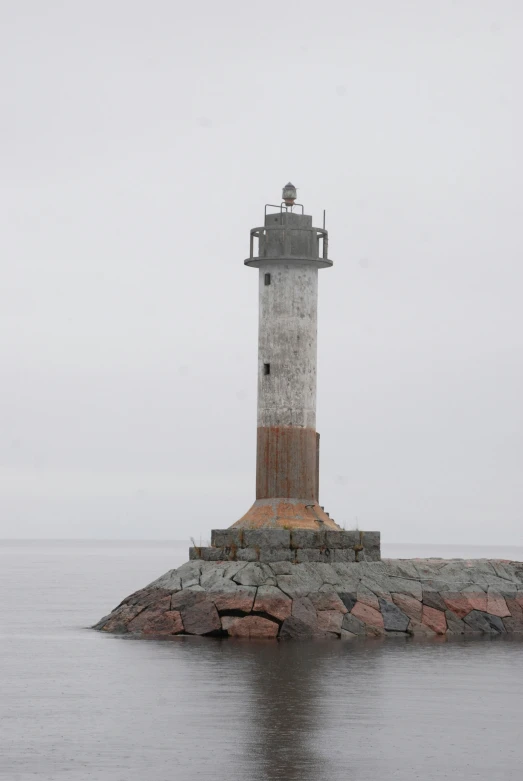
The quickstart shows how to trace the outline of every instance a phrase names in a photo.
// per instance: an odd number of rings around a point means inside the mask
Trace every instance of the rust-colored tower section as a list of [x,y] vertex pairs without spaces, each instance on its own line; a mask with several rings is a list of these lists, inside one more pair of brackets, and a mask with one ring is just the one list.
[[283,190],[281,206],[266,205],[264,226],[251,230],[251,251],[245,264],[258,269],[259,277],[258,410],[256,486],[256,501],[249,511],[233,526],[248,528],[279,526],[317,529],[322,526],[339,529],[319,505],[319,435],[316,431],[316,386],[318,269],[333,266],[328,257],[328,235],[326,230],[313,227],[311,217],[303,213],[303,207],[295,203],[296,190],[290,182]]

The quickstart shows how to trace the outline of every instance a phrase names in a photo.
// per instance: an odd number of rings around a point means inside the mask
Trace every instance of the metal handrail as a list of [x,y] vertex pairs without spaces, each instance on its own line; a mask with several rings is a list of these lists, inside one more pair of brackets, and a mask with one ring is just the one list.
[[283,211],[292,213],[292,209],[296,206],[301,207],[301,214],[304,215],[304,205],[297,203],[293,204],[290,208],[282,201],[280,205],[272,204],[265,204],[265,209],[264,214],[266,218],[267,214],[267,208],[269,207],[277,209],[283,214]]
[[[290,226],[277,225],[279,226],[261,226],[250,229],[250,257],[251,259],[268,257],[266,255],[254,254],[254,238],[260,238],[269,231],[283,231],[284,235],[284,246],[285,244],[285,234],[287,230],[300,230],[304,231],[315,232],[316,238],[323,237],[323,245],[321,258],[328,261],[328,231],[321,228],[297,228]],[[317,257],[311,257],[310,260],[319,260],[320,256],[319,251]]]

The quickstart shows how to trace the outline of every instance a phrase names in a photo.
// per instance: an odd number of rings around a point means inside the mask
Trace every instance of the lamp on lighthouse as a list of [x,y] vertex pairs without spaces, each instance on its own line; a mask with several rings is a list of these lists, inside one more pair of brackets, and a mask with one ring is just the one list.
[[290,182],[285,185],[282,191],[282,198],[287,206],[293,206],[297,196],[297,191],[294,185]]

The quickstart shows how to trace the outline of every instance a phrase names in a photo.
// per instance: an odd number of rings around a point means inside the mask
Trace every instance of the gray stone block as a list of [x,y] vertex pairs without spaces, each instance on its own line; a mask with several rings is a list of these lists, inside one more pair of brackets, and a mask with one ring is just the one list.
[[201,554],[201,558],[205,561],[224,561],[229,559],[230,555],[224,548],[205,547],[200,549]]
[[[319,591],[323,583],[322,579],[318,571],[306,571],[307,564],[297,564],[293,566],[293,573],[289,575],[279,575],[277,578],[278,587],[285,593],[292,598],[304,596]],[[311,564],[312,568],[318,565]]]
[[354,593],[343,591],[345,592],[338,592],[338,595],[347,609],[349,613],[355,605],[357,601],[356,593]]
[[491,562],[497,576],[503,579],[513,582],[517,582],[519,579],[517,574],[518,572],[516,568],[511,564],[509,564],[496,560]]
[[301,548],[305,549],[320,548],[325,545],[325,531],[318,531],[299,529],[292,529],[291,546],[294,548]]
[[311,600],[307,597],[302,597],[293,599],[292,606],[292,615],[296,618],[300,619],[303,622],[315,626],[317,622],[317,612]]
[[351,563],[355,562],[355,552],[352,548],[348,548],[344,549],[340,548],[332,550],[332,562],[337,563]]
[[247,563],[233,578],[235,582],[241,585],[250,585],[254,586],[267,585],[277,585],[273,572],[267,564],[258,562]]
[[262,528],[260,529],[245,529],[243,536],[243,547],[275,548],[290,548],[290,531],[283,529]]
[[311,562],[321,562],[321,552],[319,548],[299,548],[295,550],[296,556],[296,563]]
[[394,604],[379,597],[379,603],[384,622],[384,628],[389,631],[396,631],[405,632],[410,622],[410,618]]
[[470,631],[486,633],[505,633],[506,631],[505,627],[501,618],[478,610],[473,610],[463,619]]
[[227,529],[223,530],[211,530],[211,546],[218,548],[241,547],[241,542],[242,530],[238,529]]
[[341,585],[340,577],[334,568],[328,561],[324,563],[317,564],[307,564],[301,565],[307,570],[312,573],[317,574],[321,577],[323,584],[330,584],[336,587]]
[[199,585],[200,577],[202,571],[203,563],[202,561],[188,561],[177,570],[181,578],[181,585],[183,589],[185,589],[192,585]]
[[445,613],[447,621],[447,634],[464,634],[465,630],[465,624],[456,614],[449,610],[446,610]]
[[472,568],[465,567],[463,561],[452,560],[444,564],[438,571],[437,577],[445,581],[473,582],[473,575]]
[[349,613],[344,615],[342,623],[342,630],[348,631],[355,635],[366,635],[366,625],[355,616]]
[[259,554],[259,561],[264,562],[271,562],[290,561],[294,560],[295,552],[288,547],[284,548],[280,547],[261,547]]
[[270,564],[271,569],[275,575],[291,575],[293,572],[294,564],[290,562],[275,562]]
[[360,577],[367,576],[374,578],[377,574],[383,577],[387,576],[388,572],[387,562],[381,561],[375,562],[361,562],[354,565],[351,568],[353,572],[358,572]]
[[390,601],[391,591],[389,587],[392,581],[391,579],[384,576],[378,572],[374,573],[371,573],[361,578],[360,585],[367,588],[371,592],[377,596],[380,596],[386,598]]
[[389,593],[397,593],[412,596],[420,602],[422,599],[422,590],[421,583],[418,581],[410,580],[391,576],[384,581],[389,585],[388,589]]
[[225,581],[224,576],[224,567],[220,566],[220,567],[213,568],[205,572],[203,572],[200,578],[200,584],[204,589],[208,591],[212,588],[215,583],[223,584],[225,582],[230,583],[230,580]]
[[[496,587],[492,588],[492,592],[497,593],[506,598],[514,599],[518,593],[515,584],[511,587],[509,583],[507,587]],[[491,592],[491,588],[489,585],[489,593]]]
[[375,548],[364,548],[364,550],[358,552],[358,561],[377,562],[381,560],[381,554],[379,549]]
[[485,594],[486,590],[481,586],[477,584],[468,584],[459,590],[463,593],[472,593]]
[[327,530],[325,534],[326,540],[326,545],[328,548],[335,549],[354,548],[354,546],[360,544],[360,533],[356,531],[341,531]]
[[455,585],[450,583],[443,580],[438,580],[436,579],[426,580],[425,579],[421,581],[422,588],[424,593],[425,591],[442,593],[450,591],[452,586],[452,590],[455,591],[456,590]]
[[181,578],[176,569],[172,569],[151,583],[145,588],[163,588],[172,591],[177,591],[181,589]]
[[380,536],[381,536],[379,531],[362,531],[361,534],[361,543],[365,549],[369,548],[380,548]]
[[279,636],[282,639],[289,639],[302,640],[313,639],[331,636],[332,637],[336,637],[336,635],[322,631],[316,626],[306,623],[292,615],[283,622]]
[[191,575],[196,573],[200,574],[203,566],[201,562],[195,562],[187,561],[177,569],[177,573],[182,579],[191,573]]
[[201,559],[201,548],[190,547],[189,550],[189,559],[190,561],[199,560]]
[[390,561],[387,564],[387,574],[392,576],[419,580],[420,578],[416,567],[413,562],[402,560]]
[[224,579],[232,579],[236,573],[246,566],[245,562],[238,561],[234,561],[229,563],[224,566],[223,575]]
[[253,548],[239,548],[236,552],[236,560],[241,561],[249,562],[258,560],[258,551]]
[[426,590],[423,590],[423,604],[435,609],[440,610],[445,612],[447,610],[447,606],[440,594],[438,592]]

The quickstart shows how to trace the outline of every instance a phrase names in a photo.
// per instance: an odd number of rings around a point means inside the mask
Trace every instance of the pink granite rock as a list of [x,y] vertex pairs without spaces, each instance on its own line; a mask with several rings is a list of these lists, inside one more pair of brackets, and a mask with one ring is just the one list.
[[202,635],[217,631],[221,629],[221,622],[216,608],[210,594],[205,592],[191,591],[184,590],[173,595],[171,604],[173,609],[178,609],[181,614],[185,631],[189,634]]
[[322,631],[333,632],[339,634],[341,633],[341,627],[343,619],[343,613],[338,610],[319,610],[317,614],[317,625]]
[[487,594],[482,590],[478,587],[470,587],[469,586],[470,590],[466,589],[461,593],[466,594],[469,601],[470,607],[471,605],[471,610],[475,610],[483,612],[487,612]]
[[279,637],[288,640],[299,640],[320,639],[324,638],[335,639],[339,638],[337,634],[320,630],[317,624],[306,623],[292,615],[284,621],[281,627]]
[[219,611],[238,610],[247,613],[252,611],[256,590],[254,587],[238,587],[236,591],[220,592],[211,592],[210,595]]
[[510,611],[510,617],[503,617],[503,622],[508,633],[509,632],[516,632],[518,633],[523,632],[523,608],[515,598],[508,598],[507,596],[506,601],[507,606]]
[[150,622],[153,624],[165,613],[169,606],[168,606],[162,610],[158,610],[150,608],[143,611],[135,618],[129,622],[127,628],[130,633],[138,634],[143,632],[144,627]]
[[271,639],[276,638],[279,630],[279,625],[275,622],[269,620],[260,616],[255,616],[251,615],[246,617],[222,616],[222,628],[228,632],[229,636],[234,637],[252,639],[256,638]]
[[379,612],[379,600],[377,596],[368,588],[364,586],[359,585],[357,589],[357,598],[358,602],[362,603]]
[[447,623],[445,614],[442,611],[423,605],[422,624],[427,626],[437,634],[445,634],[447,630]]
[[309,595],[312,603],[317,611],[338,611],[344,614],[348,612],[347,608],[336,592],[321,592]]
[[372,607],[359,601],[354,606],[351,613],[353,615],[369,626],[380,628],[384,628],[384,623],[383,618],[380,612]]
[[407,631],[412,635],[417,636],[433,637],[437,634],[427,625],[412,619],[410,623]]
[[209,595],[204,591],[196,591],[188,589],[184,589],[172,595],[171,600],[171,609],[184,610],[189,608],[200,602],[208,599]]
[[444,592],[443,598],[448,608],[460,618],[464,618],[473,608],[468,598],[468,594],[452,592]]
[[382,627],[367,625],[365,627],[365,635],[370,638],[383,638],[386,634],[386,630]]
[[493,615],[503,618],[511,615],[504,597],[499,594],[489,590],[487,597],[487,607],[486,612]]
[[121,604],[134,605],[141,605],[142,607],[147,607],[158,604],[163,598],[171,596],[171,591],[163,588],[146,588],[135,592],[126,598]]
[[172,597],[168,596],[160,599],[158,603],[148,607],[137,615],[134,619],[129,622],[128,627],[128,632],[141,632],[148,621],[154,621],[166,611],[170,610],[171,598]]
[[117,608],[108,618],[101,628],[103,631],[117,633],[124,633],[128,631],[128,627],[132,620],[142,612],[144,608],[139,605],[123,605]]
[[422,609],[423,607],[421,602],[413,597],[408,595],[393,593],[392,598],[393,602],[408,616],[416,621],[421,622],[422,618]]
[[292,614],[292,600],[278,588],[273,586],[263,586],[258,588],[255,602],[253,608],[254,612],[262,612],[274,617],[282,622]]
[[142,631],[142,635],[174,635],[183,632],[184,628],[181,615],[178,611],[166,611],[150,618],[144,625]]

